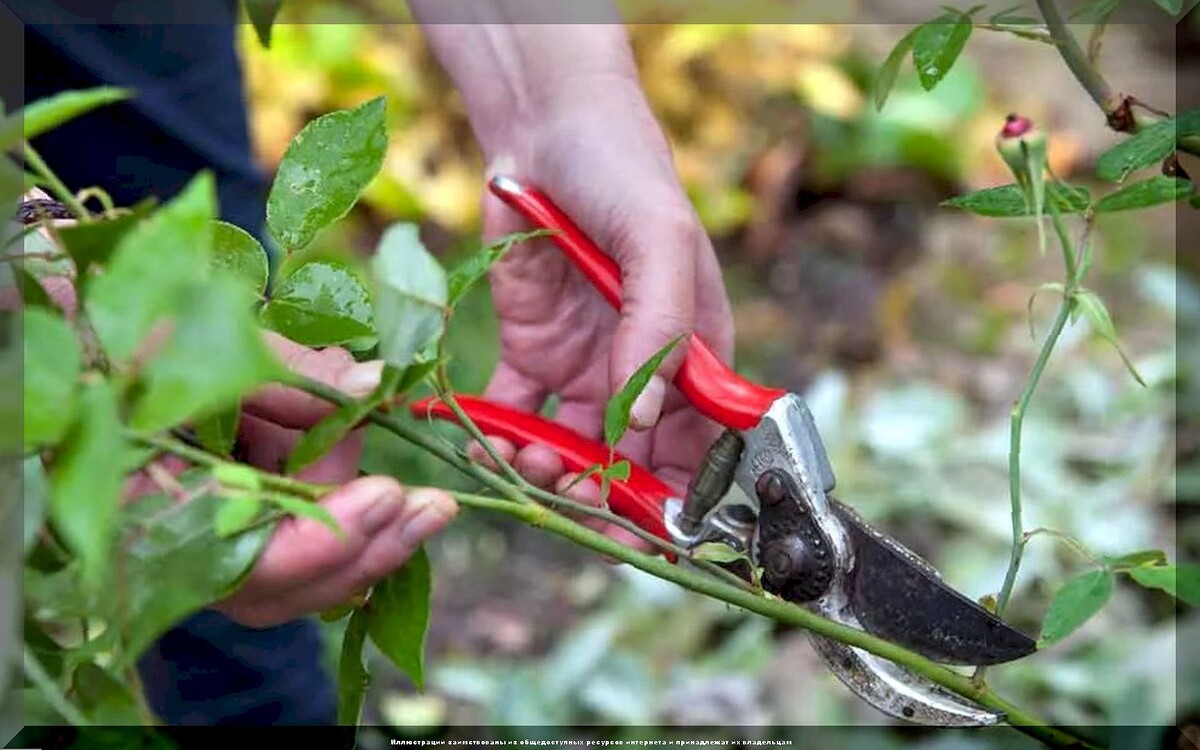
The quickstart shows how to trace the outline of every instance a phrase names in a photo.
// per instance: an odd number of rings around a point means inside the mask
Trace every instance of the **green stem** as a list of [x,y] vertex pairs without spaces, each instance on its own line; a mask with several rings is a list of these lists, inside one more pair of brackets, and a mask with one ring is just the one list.
[[742,589],[673,564],[658,556],[646,555],[608,537],[578,524],[542,506],[514,503],[494,498],[454,492],[455,499],[464,506],[503,513],[690,590],[758,614],[864,650],[900,665],[917,674],[993,710],[1004,714],[1009,724],[1052,747],[1098,749],[1096,745],[1051,726],[1032,714],[1014,705],[965,675],[952,671],[900,646],[828,619],[788,602]]
[[1069,318],[1072,305],[1069,296],[1064,298],[1054,322],[1044,341],[1027,383],[1011,414],[1009,469],[1009,481],[1013,540],[1009,566],[997,602],[997,614],[1002,615],[1009,601],[1020,565],[1025,542],[1023,525],[1020,472],[1020,451],[1023,420],[1030,401],[1056,343]]
[[[551,506],[602,520],[625,530],[662,551],[690,561],[699,568],[732,584],[752,589],[752,585],[729,570],[706,560],[694,560],[688,551],[647,531],[628,520],[603,509],[584,505],[534,486],[518,476],[521,487],[516,487],[503,481],[487,469],[472,462],[453,448],[433,440],[403,421],[375,409],[367,415],[369,421],[416,445],[429,451],[471,478],[503,495],[513,502],[526,502],[531,498]],[[288,384],[339,406],[351,403],[352,399],[339,391],[318,381],[297,376]],[[446,401],[464,425],[474,425],[473,437],[479,442],[482,434],[456,402]]]
[[[1056,5],[1055,0],[1037,0],[1037,5],[1046,23],[1048,31],[1065,63],[1077,80],[1105,115],[1111,126],[1113,122],[1113,116],[1125,103],[1119,98],[1114,96],[1111,88],[1094,63],[1080,46],[1074,35],[1067,27]],[[1120,129],[1133,133],[1146,126],[1166,118],[1149,114],[1130,114],[1128,126]],[[1181,150],[1200,157],[1200,137],[1189,136],[1179,139],[1177,146]]]
[[[200,449],[195,448],[180,440],[157,436],[128,433],[129,439],[147,446],[171,453],[197,465],[211,468],[232,463]],[[310,483],[271,473],[257,470],[242,464],[236,464],[241,470],[253,471],[264,486],[288,494],[312,500],[316,500],[331,489],[314,485]]]
[[74,726],[89,726],[90,722],[78,709],[63,697],[54,681],[26,643],[23,654],[23,670],[25,675],[42,694],[51,707],[64,719]]
[[27,141],[24,145],[26,162],[34,169],[36,174],[44,180],[46,185],[58,198],[64,204],[72,210],[82,223],[91,221],[91,216],[86,208],[49,167],[33,147]]
[[[457,492],[452,495],[464,506],[500,512],[555,534],[614,559],[696,592],[797,627],[858,647],[907,667],[916,673],[986,707],[1004,714],[1011,725],[1051,746],[1101,750],[1097,746],[1048,725],[1039,718],[1001,698],[980,682],[936,664],[913,652],[864,632],[838,623],[779,599],[768,597],[739,585],[673,563],[661,556],[646,554],[581,525],[543,505],[528,502],[523,494],[494,474],[459,456],[456,451],[393,416],[376,410],[367,415],[370,421],[440,458],[468,476],[505,495],[507,499]],[[317,381],[300,378],[288,383],[339,406],[352,400],[340,391]]]

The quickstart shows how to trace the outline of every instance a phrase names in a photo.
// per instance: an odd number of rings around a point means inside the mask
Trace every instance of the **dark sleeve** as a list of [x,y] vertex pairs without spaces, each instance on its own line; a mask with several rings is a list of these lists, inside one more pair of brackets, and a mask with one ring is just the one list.
[[[231,2],[201,2],[206,12],[180,23],[159,22],[168,19],[147,15],[154,22],[121,24],[61,23],[36,12],[25,30],[25,102],[64,90],[102,85],[128,86],[136,91],[134,100],[96,110],[37,139],[33,144],[72,190],[99,184],[125,207],[150,196],[164,201],[177,193],[199,170],[210,169],[217,179],[221,217],[261,237],[269,181],[253,162],[241,68],[236,46],[236,6]],[[131,6],[180,6],[155,0],[136,0],[120,4],[128,14]]]

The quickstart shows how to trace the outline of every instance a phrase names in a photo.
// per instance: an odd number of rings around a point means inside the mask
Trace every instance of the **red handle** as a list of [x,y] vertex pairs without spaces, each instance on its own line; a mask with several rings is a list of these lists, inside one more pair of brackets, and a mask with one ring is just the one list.
[[[558,454],[569,472],[576,473],[598,464],[606,467],[617,461],[628,459],[615,452],[611,462],[608,448],[565,427],[534,414],[519,411],[481,399],[460,395],[455,398],[462,410],[486,435],[504,438],[520,448],[530,444],[544,445]],[[665,500],[678,494],[648,471],[630,461],[631,468],[629,480],[611,482],[608,502],[612,511],[666,541],[673,541],[666,529],[663,518]],[[421,419],[428,416],[458,423],[457,417],[447,404],[436,398],[427,398],[411,404],[412,413]]]
[[[761,386],[743,378],[722,362],[700,338],[693,334],[690,338],[685,358],[673,382],[700,412],[727,427],[743,430],[754,428],[774,401],[786,392]],[[616,263],[589,238],[545,195],[538,190],[506,176],[495,176],[488,182],[491,191],[520,213],[534,226],[556,232],[550,238],[580,269],[613,307],[620,309],[622,296],[620,270]]]

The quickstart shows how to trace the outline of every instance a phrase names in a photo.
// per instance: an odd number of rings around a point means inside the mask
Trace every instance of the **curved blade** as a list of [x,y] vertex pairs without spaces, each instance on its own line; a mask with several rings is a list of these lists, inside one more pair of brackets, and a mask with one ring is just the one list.
[[943,664],[980,666],[1009,662],[1026,656],[1036,650],[1036,642],[942,581],[936,570],[897,542],[873,529],[853,510],[829,496],[832,509],[846,527],[853,553],[853,565],[845,581],[848,604],[865,630]]

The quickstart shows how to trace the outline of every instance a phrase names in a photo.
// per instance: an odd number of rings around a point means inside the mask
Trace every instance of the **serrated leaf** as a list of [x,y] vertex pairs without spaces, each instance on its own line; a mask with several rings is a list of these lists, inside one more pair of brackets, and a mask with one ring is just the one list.
[[1136,170],[1155,165],[1174,151],[1177,137],[1177,122],[1171,118],[1142,127],[1137,133],[1117,144],[1099,156],[1096,163],[1096,173],[1100,178],[1116,182],[1123,182],[1130,173]]
[[[944,206],[958,208],[982,216],[994,218],[1008,218],[1029,216],[1033,215],[1021,187],[1016,182],[950,198],[940,204]],[[1090,204],[1090,194],[1084,187],[1072,186],[1066,187],[1048,181],[1045,185],[1046,202],[1054,201],[1054,205],[1060,213],[1078,213],[1086,209]]]
[[420,690],[424,690],[424,654],[430,607],[431,581],[429,562],[423,547],[420,547],[404,566],[374,586],[367,608],[367,627],[372,641],[396,667],[408,676]]
[[1088,319],[1095,331],[1116,349],[1127,369],[1140,385],[1145,386],[1145,382],[1121,346],[1115,327],[1103,302],[1095,293],[1085,289],[1075,291],[1072,298],[1082,312]]
[[27,105],[17,116],[23,119],[23,138],[30,140],[67,122],[100,107],[129,99],[134,95],[133,89],[103,86],[84,90],[74,90],[61,92],[33,102]]
[[880,68],[875,77],[873,89],[873,101],[877,112],[882,110],[894,86],[901,65],[913,46],[913,39],[918,29],[913,29],[900,40],[891,51]]
[[276,241],[290,253],[307,246],[318,231],[344,216],[357,201],[361,193],[380,171],[388,144],[385,97],[377,97],[352,109],[335,111],[317,118],[307,124],[291,142],[281,160],[268,197],[267,220],[269,231]]
[[285,370],[267,345],[250,309],[245,306],[245,286],[222,270],[208,282],[186,285],[177,291],[174,327],[166,343],[144,368],[144,389],[133,410],[129,423],[137,430],[154,431],[169,428],[190,419],[208,416],[236,406],[242,397],[272,380],[284,377]]
[[1123,570],[1144,565],[1153,565],[1164,564],[1168,561],[1166,554],[1160,550],[1143,550],[1115,557],[1107,556],[1103,558],[1104,564],[1112,570]]
[[1141,181],[1129,184],[1116,191],[1101,198],[1095,205],[1096,212],[1111,212],[1143,208],[1177,201],[1194,194],[1194,186],[1189,180],[1161,175],[1157,175]]
[[283,5],[283,0],[243,0],[246,12],[254,28],[261,45],[265,48],[270,48],[272,27],[279,11]]
[[1176,598],[1193,606],[1200,606],[1200,565],[1189,563],[1159,565],[1144,565],[1133,568],[1127,572],[1135,581],[1144,587],[1163,590]]
[[214,222],[213,233],[213,249],[212,262],[214,267],[227,270],[241,280],[259,297],[265,293],[269,276],[269,267],[267,251],[255,237],[238,226],[219,220]]
[[214,522],[214,529],[217,535],[224,539],[246,530],[255,521],[263,506],[262,501],[252,496],[240,496],[225,499],[217,512]]
[[1112,595],[1113,587],[1113,574],[1106,570],[1093,570],[1075,577],[1068,581],[1055,595],[1043,622],[1039,642],[1039,648],[1060,640],[1075,631],[1101,610]]
[[104,379],[85,383],[80,392],[76,419],[65,439],[50,471],[50,515],[56,527],[81,563],[84,580],[89,586],[98,587],[107,579],[116,532],[115,523],[120,503],[123,478],[122,443],[117,437],[122,428],[119,418],[117,396],[112,384]]
[[376,408],[394,395],[405,373],[390,367],[385,367],[378,387],[368,397],[340,406],[306,432],[296,444],[289,457],[286,469],[287,474],[296,474],[321,458],[340,442]]
[[746,559],[744,554],[721,542],[706,542],[697,546],[692,552],[692,558],[717,563],[728,563]]
[[368,630],[368,616],[364,609],[358,608],[352,613],[344,631],[339,660],[337,692],[337,712],[339,725],[357,727],[360,723],[363,704],[371,677],[363,659],[363,648],[365,644]]
[[59,441],[73,423],[76,407],[77,380],[82,370],[82,354],[74,332],[64,319],[44,309],[25,309],[23,316],[23,417],[24,443],[26,450],[39,446],[51,445]]
[[417,228],[414,224],[398,223],[389,227],[383,234],[371,263],[374,311],[380,357],[395,368],[402,369],[408,366],[418,354],[439,340],[443,332],[448,296],[448,282],[443,268],[420,241]]
[[682,337],[677,337],[659,350],[633,373],[621,389],[607,402],[604,417],[604,433],[605,443],[610,447],[614,447],[624,435],[628,428],[631,410],[637,398],[644,390],[652,377],[666,358],[678,344]]
[[927,91],[932,90],[949,72],[957,60],[969,39],[973,29],[973,24],[970,18],[960,12],[950,12],[917,28],[912,41],[913,62],[921,85]]
[[449,272],[447,280],[448,292],[447,305],[454,308],[473,286],[487,274],[491,267],[503,257],[511,248],[520,243],[550,233],[546,230],[537,230],[529,232],[511,234],[481,248],[462,261]]
[[181,290],[209,277],[212,246],[212,225],[216,208],[215,184],[210,173],[203,172],[190,182],[176,198],[122,237],[104,274],[91,280],[85,298],[85,305],[91,323],[108,355],[117,360],[127,359],[133,354],[155,324],[159,322],[176,306]]
[[372,305],[368,290],[347,265],[335,262],[319,261],[302,264],[278,283],[270,301],[263,308],[260,315],[265,325],[296,343],[312,347],[340,345],[375,334]]
[[141,517],[131,528],[122,567],[129,599],[125,611],[124,630],[127,646],[124,663],[132,664],[152,642],[184,618],[233,593],[253,567],[272,533],[274,527],[267,523],[223,539],[217,532],[217,518],[228,502],[228,498],[206,493],[182,503],[162,495],[140,499]]

